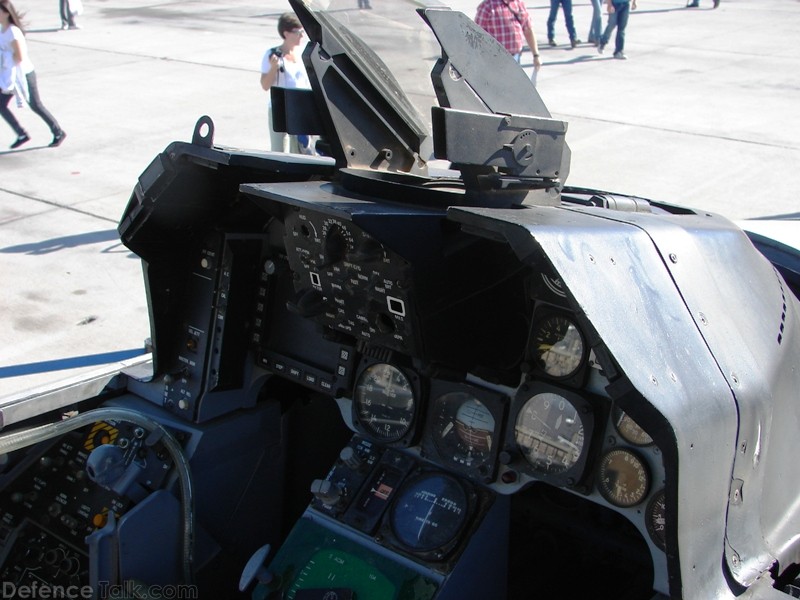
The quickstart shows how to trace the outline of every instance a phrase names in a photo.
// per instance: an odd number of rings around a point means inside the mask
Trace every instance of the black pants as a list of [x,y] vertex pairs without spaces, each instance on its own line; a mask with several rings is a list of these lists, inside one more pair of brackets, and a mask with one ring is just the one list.
[[[50,129],[54,136],[61,132],[61,128],[50,112],[44,107],[39,96],[36,75],[34,71],[26,75],[29,95],[29,104],[32,111],[43,119]],[[9,105],[14,95],[0,94],[0,115],[12,128],[18,136],[26,134],[25,130],[20,124],[10,109]]]
[[62,25],[73,26],[75,25],[73,17],[69,9],[69,0],[59,0],[60,6],[60,13]]

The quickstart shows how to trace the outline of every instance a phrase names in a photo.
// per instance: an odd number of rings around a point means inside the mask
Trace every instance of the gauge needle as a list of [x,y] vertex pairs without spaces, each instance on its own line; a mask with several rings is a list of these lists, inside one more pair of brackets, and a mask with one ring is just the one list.
[[368,422],[372,423],[399,425],[403,425],[408,424],[406,420],[374,418],[370,418]]
[[452,421],[447,424],[442,431],[441,436],[443,438],[451,431],[454,425]]
[[564,437],[560,435],[557,437],[558,441],[566,445],[571,448],[575,451],[579,451],[580,450],[578,446],[569,440]]
[[542,419],[536,415],[534,413],[533,417],[534,419],[539,421],[540,422],[546,427],[549,429],[550,429],[550,425]]
[[435,498],[431,503],[428,511],[424,518],[421,520],[420,527],[417,534],[417,541],[421,540],[423,534],[423,530],[426,526],[430,524],[429,520],[433,511],[437,504]]

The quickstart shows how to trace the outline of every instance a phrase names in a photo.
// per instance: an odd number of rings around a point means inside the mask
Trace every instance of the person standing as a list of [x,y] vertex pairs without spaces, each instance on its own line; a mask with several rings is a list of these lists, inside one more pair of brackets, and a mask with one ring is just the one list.
[[537,74],[542,64],[540,58],[538,46],[530,17],[524,3],[520,0],[483,0],[477,7],[475,22],[500,43],[520,63],[524,39],[532,53],[534,69],[532,79],[535,85]]
[[17,135],[17,139],[10,147],[16,149],[30,140],[28,133],[20,124],[9,108],[10,100],[16,93],[26,98],[33,112],[43,119],[50,129],[54,137],[49,146],[56,147],[62,143],[66,134],[42,103],[39,94],[37,80],[33,64],[29,59],[23,25],[20,17],[10,0],[0,0],[0,89],[0,115],[10,125]]
[[599,43],[598,52],[602,54],[616,26],[617,32],[615,44],[614,58],[624,60],[628,57],[624,54],[625,36],[630,10],[635,10],[637,7],[637,0],[606,0],[606,3],[609,16],[608,23]]
[[548,42],[550,46],[556,46],[554,29],[559,7],[560,6],[564,15],[566,26],[570,41],[571,47],[574,48],[581,42],[577,39],[572,10],[572,0],[550,0],[550,11],[547,23]]
[[59,0],[61,23],[61,30],[72,29],[77,29],[81,28],[75,22],[73,13],[70,9],[70,0]]
[[[278,20],[278,32],[282,39],[281,45],[268,49],[264,55],[262,61],[260,82],[263,90],[268,92],[273,85],[280,87],[310,89],[310,82],[302,58],[302,52],[301,43],[304,39],[305,32],[297,16],[292,13],[284,13]],[[271,146],[271,150],[278,152],[309,153],[306,148],[301,147],[297,136],[274,131],[272,123],[272,112],[271,101],[268,101],[268,115]]]
[[588,37],[588,43],[598,46],[602,35],[602,13],[601,0],[591,0],[592,8],[593,10]]

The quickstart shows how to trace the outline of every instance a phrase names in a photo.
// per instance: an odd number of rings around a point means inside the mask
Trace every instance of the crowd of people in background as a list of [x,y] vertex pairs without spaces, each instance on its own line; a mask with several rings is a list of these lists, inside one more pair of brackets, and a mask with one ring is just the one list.
[[[67,135],[41,101],[35,72],[28,54],[22,17],[9,0],[0,0],[0,114],[18,136],[10,148],[17,148],[30,141],[30,136],[11,111],[10,102],[16,97],[19,108],[27,103],[35,114],[44,120],[53,134],[52,146],[59,146]],[[523,0],[482,0],[477,7],[475,22],[501,43],[519,62],[526,45],[533,55],[532,80],[535,84],[542,63],[532,21]],[[293,13],[284,13],[278,22],[279,45],[268,49],[262,58],[261,87],[268,92],[272,86],[291,88],[311,88],[301,56],[305,33],[300,22]],[[626,60],[625,41],[630,11],[637,9],[637,0],[591,0],[592,11],[587,40],[602,55],[615,32],[613,58]],[[550,0],[550,10],[546,24],[549,47],[558,47],[555,30],[560,10],[563,16],[570,47],[575,48],[580,44],[574,20],[572,0]],[[270,114],[270,145],[272,150],[310,153],[307,139],[274,131]],[[62,29],[80,29],[75,19],[82,11],[82,0],[58,0]],[[357,0],[358,9],[372,9],[369,0]],[[687,0],[686,8],[699,8],[699,0]],[[602,26],[602,6],[604,2],[607,15],[606,27]],[[721,0],[712,0],[714,10],[719,6]],[[272,108],[268,100],[268,114]]]
[[[533,68],[531,78],[535,86],[542,63],[531,17],[523,0],[482,0],[477,7],[474,22],[495,38],[519,63],[526,45],[533,57]],[[309,88],[310,84],[301,58],[302,50],[299,46],[304,34],[300,22],[293,13],[285,13],[279,19],[278,32],[282,40],[281,45],[267,50],[262,59],[261,88],[269,93],[273,85],[292,88]],[[627,56],[624,51],[626,34],[630,11],[637,9],[637,0],[590,0],[593,8],[587,40],[602,55],[616,29],[613,58],[625,60]],[[560,9],[563,14],[570,47],[574,49],[582,43],[578,36],[574,21],[572,0],[550,0],[550,10],[546,25],[549,46],[556,47],[555,27]],[[306,146],[307,140],[273,131],[271,106],[268,99],[268,107],[271,147],[273,151],[313,153],[312,147]],[[602,2],[606,3],[607,25],[602,27]],[[358,0],[358,9],[372,8],[368,0]],[[686,8],[695,8],[699,6],[699,0],[687,0]],[[713,9],[719,6],[721,0],[713,0]]]
[[[523,2],[519,0],[483,0],[478,6],[475,19],[476,23],[498,40],[507,50],[519,60],[522,52],[521,39],[525,37],[534,59],[534,68],[532,78],[535,84],[537,74],[541,66],[538,46],[533,29],[530,17]],[[588,43],[596,47],[599,53],[603,54],[616,28],[613,58],[623,60],[628,58],[624,51],[626,34],[630,11],[637,9],[637,0],[603,0],[608,15],[606,25],[603,30],[601,0],[590,0],[593,8],[588,35]],[[571,49],[582,43],[578,36],[574,21],[572,0],[550,0],[550,10],[546,25],[549,46],[557,47],[555,28],[560,8],[563,15]],[[686,8],[699,8],[699,0],[687,0]],[[713,0],[713,9],[719,8],[720,0]]]

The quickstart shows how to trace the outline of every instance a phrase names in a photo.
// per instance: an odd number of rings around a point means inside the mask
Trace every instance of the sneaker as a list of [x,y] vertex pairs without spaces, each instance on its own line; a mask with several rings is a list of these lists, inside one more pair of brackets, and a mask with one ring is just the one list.
[[699,0],[694,0],[689,2],[688,2],[686,6],[688,8],[694,8],[699,7]]
[[548,40],[548,44],[552,47],[556,47],[557,45],[554,39],[553,38],[549,38]]
[[570,40],[571,48],[576,48],[578,44],[582,43],[580,39],[574,38]]
[[627,56],[622,52],[615,52],[613,56],[615,59],[626,60],[627,58]]
[[599,55],[604,53],[604,49],[606,45],[606,43],[602,41],[600,41],[597,47]]
[[11,149],[15,149],[21,146],[29,141],[30,139],[29,135],[26,133],[18,136],[17,140],[10,146]]
[[62,130],[55,134],[53,140],[49,145],[49,147],[58,147],[62,143],[66,136],[66,133]]

